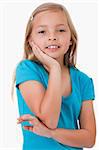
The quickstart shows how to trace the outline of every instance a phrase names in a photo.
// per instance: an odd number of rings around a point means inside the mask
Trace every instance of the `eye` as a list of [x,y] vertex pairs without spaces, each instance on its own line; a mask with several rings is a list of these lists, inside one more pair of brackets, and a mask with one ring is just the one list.
[[65,30],[64,29],[60,29],[59,32],[65,32]]
[[39,33],[45,33],[45,31],[43,30],[41,31],[37,32]]

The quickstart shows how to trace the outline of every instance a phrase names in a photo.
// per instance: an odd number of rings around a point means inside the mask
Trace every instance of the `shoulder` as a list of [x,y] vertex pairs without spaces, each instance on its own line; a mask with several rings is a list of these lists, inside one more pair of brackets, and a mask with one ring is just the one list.
[[22,69],[27,69],[31,70],[35,69],[35,70],[39,68],[41,64],[35,61],[30,60],[26,59],[25,59],[21,61],[17,64],[16,71]]
[[84,72],[78,69],[79,68],[74,68],[73,66],[72,70],[74,71],[72,71],[74,75],[74,81],[76,85],[76,87],[77,85],[79,89],[81,93],[81,95],[83,100],[88,99],[94,99],[95,98],[94,89],[93,79],[88,75]]
[[90,77],[90,76],[81,70],[75,67],[72,67],[73,72],[72,70],[74,77],[75,75],[75,79],[76,77],[79,81],[83,82],[84,81],[85,82],[93,78]]
[[42,78],[40,71],[41,64],[38,63],[38,62],[25,59],[26,60],[21,60],[23,61],[19,62],[16,68],[16,74],[15,72],[16,80],[16,84],[17,84],[30,80],[35,80],[40,82],[43,83]]
[[40,66],[41,66],[38,62],[25,59],[25,60],[20,61],[17,65],[16,70],[16,78],[21,78],[19,77],[24,78],[24,76],[28,77],[35,76],[40,76]]

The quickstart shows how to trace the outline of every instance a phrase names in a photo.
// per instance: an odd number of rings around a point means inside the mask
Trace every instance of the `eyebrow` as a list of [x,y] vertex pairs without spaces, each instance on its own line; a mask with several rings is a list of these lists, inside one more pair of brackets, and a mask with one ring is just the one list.
[[[65,26],[65,24],[57,24],[56,27],[59,26]],[[40,26],[36,26],[39,27],[47,27],[47,25],[38,25]]]

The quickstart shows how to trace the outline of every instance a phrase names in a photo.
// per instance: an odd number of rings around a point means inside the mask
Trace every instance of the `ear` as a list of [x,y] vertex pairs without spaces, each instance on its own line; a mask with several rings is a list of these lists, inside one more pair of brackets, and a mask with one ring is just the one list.
[[33,46],[31,44],[33,40],[33,38],[31,34],[31,32],[28,38],[28,43],[31,45],[29,46]]
[[33,46],[32,42],[34,41],[30,38],[28,41],[30,46],[32,47]]

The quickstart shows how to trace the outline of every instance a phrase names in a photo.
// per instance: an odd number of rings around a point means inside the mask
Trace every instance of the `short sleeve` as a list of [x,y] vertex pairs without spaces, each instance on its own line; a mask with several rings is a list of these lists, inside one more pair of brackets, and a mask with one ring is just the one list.
[[81,95],[82,101],[89,100],[94,100],[95,99],[95,95],[94,88],[93,79],[87,76],[86,74],[82,73],[81,78],[80,76],[80,81]]
[[35,62],[33,62],[29,60],[25,60],[21,61],[18,65],[16,69],[16,86],[17,88],[19,84],[26,81],[31,80],[35,80],[43,84],[42,81],[41,76],[40,78],[39,65]]

